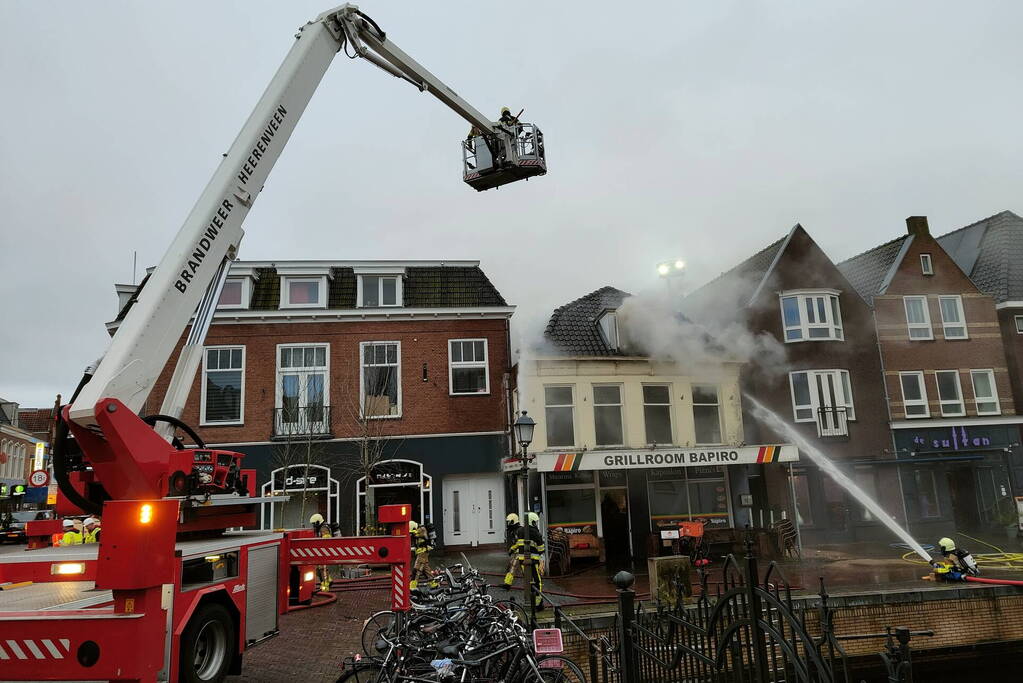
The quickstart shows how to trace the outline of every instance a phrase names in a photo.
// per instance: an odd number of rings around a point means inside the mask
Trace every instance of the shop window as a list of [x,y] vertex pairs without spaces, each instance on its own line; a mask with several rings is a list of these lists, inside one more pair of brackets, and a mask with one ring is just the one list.
[[547,488],[547,523],[549,527],[556,528],[560,527],[571,533],[596,533],[596,492],[592,485],[587,488],[575,488],[567,489]]
[[978,415],[1000,415],[1001,411],[996,389],[995,378],[992,370],[971,370],[971,376],[977,412]]
[[934,339],[930,320],[927,300],[926,296],[907,296],[903,298],[910,340],[927,340]]
[[943,296],[939,297],[939,306],[942,318],[943,332],[944,339],[967,339],[968,336],[961,296]]
[[621,385],[593,385],[594,404],[595,446],[619,446],[624,444],[621,393]]
[[944,370],[935,373],[942,416],[965,416],[965,411],[958,370]]
[[647,445],[667,445],[673,443],[673,434],[671,416],[671,406],[670,387],[666,385],[643,385],[644,417],[646,441]]
[[914,471],[914,480],[916,485],[918,510],[921,518],[936,518],[941,516],[937,489],[933,470],[927,469],[918,469]]
[[457,339],[449,341],[449,390],[452,395],[475,394],[484,394],[489,393],[489,387],[487,343],[487,339]]
[[201,395],[201,425],[221,424],[241,424],[243,420],[244,372],[245,347],[206,347],[203,358],[203,381]]
[[719,467],[695,467],[664,471],[652,470],[648,473],[648,496],[653,529],[663,526],[672,526],[678,521],[703,519],[714,525],[724,525],[728,523],[728,499],[723,469]]
[[400,346],[400,342],[364,342],[360,344],[362,355],[361,393],[362,415],[368,418],[378,418],[401,417]]
[[902,391],[905,414],[907,418],[924,418],[929,417],[929,408],[924,380],[924,372],[900,372],[900,382]]
[[[856,468],[854,475],[856,484],[874,501],[878,501],[877,490],[877,478],[876,471],[872,468]],[[860,513],[860,521],[867,522],[874,521],[874,516],[865,506],[861,506]]]
[[838,294],[834,292],[822,292],[793,293],[785,292],[780,298],[785,342],[836,340],[844,340],[844,335]]
[[547,447],[569,447],[574,446],[574,421],[573,386],[545,386],[545,416],[547,443]]
[[806,472],[793,472],[792,477],[793,488],[795,493],[795,499],[797,520],[800,526],[811,526],[814,524],[810,497],[808,476]]

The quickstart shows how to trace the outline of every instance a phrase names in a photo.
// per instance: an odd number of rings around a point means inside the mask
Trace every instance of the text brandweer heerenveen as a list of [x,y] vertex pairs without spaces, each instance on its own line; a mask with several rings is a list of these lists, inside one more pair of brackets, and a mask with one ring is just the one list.
[[[233,203],[228,199],[224,199],[212,217],[203,235],[198,241],[187,262],[187,268],[182,270],[174,286],[181,292],[185,292],[195,273],[200,267],[234,207]],[[243,164],[237,178],[244,186],[248,182],[276,134],[288,111],[282,106],[278,106],[256,144]]]

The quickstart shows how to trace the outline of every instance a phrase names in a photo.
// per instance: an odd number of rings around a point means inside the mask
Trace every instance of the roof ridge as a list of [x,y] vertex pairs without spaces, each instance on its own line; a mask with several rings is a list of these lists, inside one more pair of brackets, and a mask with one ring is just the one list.
[[[708,287],[739,270],[751,261],[774,247],[779,247],[792,233],[796,227],[802,227],[798,222],[784,235],[778,239],[773,241],[736,264],[731,268],[720,273],[716,276],[688,294],[685,298],[692,297]],[[770,268],[770,263],[765,271],[765,275]]]
[[859,253],[835,264],[838,266],[848,263],[856,259],[867,255],[875,251],[890,245],[898,241],[907,239],[910,235],[907,233]]
[[1007,214],[1019,220],[1023,221],[1023,218],[1011,210],[1006,209],[979,220],[934,238],[937,239],[948,237],[996,218]]

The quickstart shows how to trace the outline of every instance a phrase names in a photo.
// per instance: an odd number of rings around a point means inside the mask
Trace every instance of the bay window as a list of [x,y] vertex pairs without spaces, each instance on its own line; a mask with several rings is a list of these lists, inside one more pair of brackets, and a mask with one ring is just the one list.
[[831,340],[843,340],[844,336],[838,291],[783,292],[780,299],[785,342]]

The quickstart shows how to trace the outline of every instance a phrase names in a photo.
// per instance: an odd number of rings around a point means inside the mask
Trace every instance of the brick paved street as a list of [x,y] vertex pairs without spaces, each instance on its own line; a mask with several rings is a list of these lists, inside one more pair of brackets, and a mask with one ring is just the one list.
[[372,613],[389,608],[389,590],[367,590],[363,591],[339,593],[337,602],[332,605],[299,611],[281,616],[281,635],[246,652],[243,664],[243,676],[229,677],[230,681],[270,682],[274,681],[317,682],[334,681],[340,673],[343,659],[361,650],[359,639],[364,620]]

